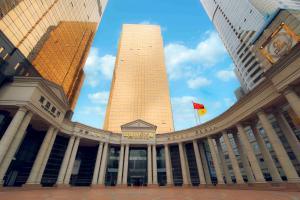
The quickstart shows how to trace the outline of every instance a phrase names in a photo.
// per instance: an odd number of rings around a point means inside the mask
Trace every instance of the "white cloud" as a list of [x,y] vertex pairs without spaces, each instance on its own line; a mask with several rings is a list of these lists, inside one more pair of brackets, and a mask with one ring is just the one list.
[[93,115],[94,116],[99,116],[104,115],[105,110],[103,110],[103,108],[99,106],[85,106],[83,107],[78,111],[79,115],[84,115],[89,116]]
[[88,94],[88,98],[92,103],[99,104],[107,104],[109,96],[109,92],[107,91],[101,91],[103,92],[91,93],[93,94]]
[[[198,125],[199,123],[196,118],[197,117],[197,113],[196,112],[193,108],[192,102],[199,102],[204,103],[200,101],[196,97],[192,96],[182,96],[180,97],[175,97],[171,98],[173,113],[174,123],[176,130],[180,130],[192,127]],[[211,102],[213,106],[207,105],[205,105],[208,111],[206,115],[202,116],[200,120],[201,124],[204,123],[209,120],[216,116],[217,112],[217,108],[218,110],[221,106],[221,103],[219,102]]]
[[211,84],[211,81],[206,78],[202,77],[196,77],[198,78],[188,80],[187,83],[189,88],[193,89],[197,89],[201,87],[206,86]]
[[114,68],[115,60],[115,56],[109,54],[102,56],[100,56],[99,49],[97,48],[92,47],[85,66],[84,70],[86,74],[86,78],[87,82],[90,86],[95,87],[99,85],[102,77],[105,79],[110,80],[112,77]]
[[[165,48],[166,63],[168,72],[170,79],[176,79],[181,78],[185,76],[190,76],[194,73],[201,68],[211,67],[222,61],[225,57],[227,53],[217,33],[215,32],[206,32],[207,38],[199,42],[196,48],[190,48],[180,43],[172,43],[168,44]],[[190,67],[195,64],[197,66]]]
[[218,78],[223,81],[226,82],[227,82],[233,79],[236,79],[236,76],[233,70],[234,69],[231,69],[227,70],[222,70],[218,71],[216,75],[217,77]]

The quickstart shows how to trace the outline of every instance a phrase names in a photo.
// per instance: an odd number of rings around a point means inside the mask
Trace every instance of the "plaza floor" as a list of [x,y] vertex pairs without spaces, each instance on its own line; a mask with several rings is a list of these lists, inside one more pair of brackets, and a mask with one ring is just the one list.
[[182,188],[151,188],[147,189],[137,188],[120,188],[108,189],[86,188],[67,188],[65,189],[50,189],[28,190],[12,190],[14,189],[0,191],[0,200],[300,200],[300,192],[259,191],[247,190],[235,190],[213,189],[204,189]]

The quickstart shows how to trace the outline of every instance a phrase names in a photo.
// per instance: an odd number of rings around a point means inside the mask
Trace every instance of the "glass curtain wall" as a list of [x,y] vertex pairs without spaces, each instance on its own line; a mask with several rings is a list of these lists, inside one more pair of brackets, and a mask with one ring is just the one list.
[[70,139],[59,135],[57,135],[50,154],[44,173],[41,182],[42,186],[48,187],[51,186],[55,185],[56,182],[58,177],[59,172],[64,156],[69,140]]
[[157,152],[157,172],[158,184],[161,186],[163,186],[167,184],[166,175],[166,171],[165,158],[165,154],[164,147],[158,147],[156,148]]
[[70,182],[71,185],[78,186],[88,186],[91,184],[97,154],[98,146],[86,147],[88,146],[80,146],[77,153],[76,158],[74,165]]
[[179,149],[178,145],[173,145],[175,146],[170,146],[171,163],[172,165],[173,181],[175,186],[181,186],[183,183],[183,181],[181,167]]
[[133,186],[143,186],[147,185],[147,150],[146,148],[134,147],[132,148],[130,148],[129,155],[128,177],[128,185]]
[[46,132],[42,131],[38,131],[34,129],[29,126],[26,131],[26,134],[20,147],[16,154],[14,159],[12,160],[4,178],[4,186],[22,186],[26,182],[31,170],[37,154],[39,150],[43,140]]
[[117,184],[118,168],[119,159],[120,153],[120,147],[114,146],[110,146],[109,149],[109,155],[106,174],[105,183],[106,186],[114,186]]
[[9,112],[5,111],[0,111],[0,141],[1,139],[9,125],[12,119],[9,114]]
[[195,186],[199,185],[200,183],[198,172],[196,158],[195,159],[195,154],[193,146],[193,144],[191,143],[185,145],[186,153],[188,164],[190,174],[191,182],[192,185]]

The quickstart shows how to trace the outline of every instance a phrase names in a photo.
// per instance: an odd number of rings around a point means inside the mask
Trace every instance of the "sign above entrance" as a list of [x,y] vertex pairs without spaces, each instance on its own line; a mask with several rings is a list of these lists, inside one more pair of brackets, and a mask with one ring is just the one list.
[[142,141],[140,140],[147,141],[151,140],[153,141],[155,140],[156,132],[156,128],[158,128],[154,125],[139,119],[126,124],[125,124],[121,126],[122,134],[122,138],[125,140],[137,140]]
[[124,132],[123,135],[124,138],[131,139],[145,140],[154,139],[155,137],[155,133],[139,132]]

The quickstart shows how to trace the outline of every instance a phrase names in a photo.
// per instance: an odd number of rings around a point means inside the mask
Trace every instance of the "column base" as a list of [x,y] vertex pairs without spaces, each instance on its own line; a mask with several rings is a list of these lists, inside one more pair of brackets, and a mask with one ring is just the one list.
[[157,184],[151,184],[147,185],[147,188],[158,188],[160,186]]
[[291,179],[287,181],[287,183],[298,184],[300,183],[300,178],[294,178],[296,179]]
[[300,183],[299,182],[295,183],[293,183],[287,182],[286,185],[286,189],[289,191],[298,191],[299,193],[300,189]]
[[100,188],[105,188],[107,187],[103,184],[93,184],[89,187],[93,188],[97,188],[102,189]]
[[71,187],[70,184],[56,184],[55,187],[58,188],[63,188],[61,189],[66,188],[70,188]]
[[165,187],[170,188],[175,186],[172,184],[167,184],[161,187]]
[[183,184],[182,187],[185,188],[191,187],[191,184]]
[[26,183],[28,184],[24,184],[23,183],[22,188],[29,189],[37,189],[42,188],[42,185],[40,184],[30,184]]
[[124,184],[123,184],[119,184],[114,187],[119,188],[127,188],[129,186]]
[[213,184],[205,184],[205,188],[223,188],[221,187],[225,184],[218,184],[220,185],[216,184],[217,185]]

